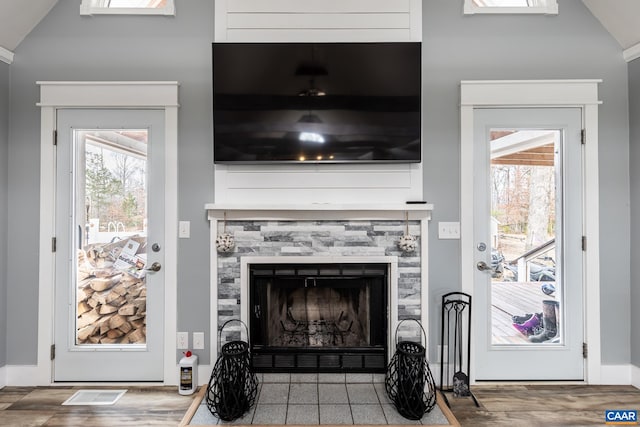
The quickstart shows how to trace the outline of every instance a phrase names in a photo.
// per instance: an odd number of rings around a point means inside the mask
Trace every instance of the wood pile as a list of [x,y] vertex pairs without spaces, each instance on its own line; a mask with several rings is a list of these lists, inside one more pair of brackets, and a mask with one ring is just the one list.
[[[77,344],[144,344],[146,340],[146,282],[144,274],[144,264],[139,261],[144,258],[145,238],[137,236],[111,243],[89,245],[82,250],[78,250],[77,291]],[[138,262],[137,268],[123,268],[122,260],[131,258],[125,256],[128,250],[133,251]]]

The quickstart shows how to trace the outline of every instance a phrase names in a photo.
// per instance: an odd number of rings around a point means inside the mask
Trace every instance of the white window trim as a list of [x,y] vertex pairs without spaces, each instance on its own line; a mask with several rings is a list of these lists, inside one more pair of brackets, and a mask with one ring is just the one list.
[[[167,0],[166,6],[162,8],[110,8],[103,6],[96,5],[96,0],[82,0],[80,7],[80,15],[84,16],[103,15],[156,15],[175,16],[175,7],[174,0]],[[97,4],[101,2],[98,0]]]
[[53,368],[50,358],[50,348],[53,342],[53,312],[54,255],[51,250],[51,239],[55,234],[54,218],[51,214],[55,209],[55,148],[52,139],[56,125],[56,111],[61,108],[123,108],[160,109],[165,111],[165,199],[166,203],[165,222],[165,270],[164,369],[164,385],[178,385],[178,373],[175,356],[175,341],[177,325],[177,229],[178,219],[177,200],[178,82],[39,82],[40,92],[41,126],[39,270],[38,317],[38,353],[36,366],[12,366],[7,369],[7,384],[19,386],[41,386],[53,384]]
[[[502,107],[507,108],[530,107],[556,107],[561,106],[581,108],[583,113],[583,124],[585,133],[583,190],[584,198],[583,206],[584,232],[589,245],[583,259],[584,285],[584,338],[589,347],[589,356],[585,362],[586,366],[585,379],[588,384],[601,384],[608,378],[602,373],[605,368],[601,362],[599,222],[598,132],[598,85],[602,80],[533,80],[511,81],[461,81],[461,214],[461,273],[462,291],[474,295],[473,207],[473,192],[474,178],[473,174],[474,142],[474,110],[479,108]],[[470,371],[475,373],[475,361],[472,357]],[[474,352],[475,338],[472,334],[472,355]],[[471,377],[470,381],[475,382],[475,377]]]
[[479,7],[473,3],[473,0],[464,0],[464,15],[473,14],[537,14],[558,15],[558,5],[557,0],[547,0],[546,5],[537,7],[514,7],[492,6]]

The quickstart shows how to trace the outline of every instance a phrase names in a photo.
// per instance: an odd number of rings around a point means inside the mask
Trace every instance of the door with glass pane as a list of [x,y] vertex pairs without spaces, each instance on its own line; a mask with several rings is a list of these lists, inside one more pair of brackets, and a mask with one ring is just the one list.
[[161,110],[73,110],[58,110],[57,123],[58,140],[56,166],[56,248],[54,381],[163,381],[163,335],[164,273],[162,269],[164,216],[163,177],[164,116]]
[[581,110],[576,108],[542,109],[479,109],[474,111],[474,270],[476,349],[476,380],[583,380],[583,341],[582,208],[582,181]]

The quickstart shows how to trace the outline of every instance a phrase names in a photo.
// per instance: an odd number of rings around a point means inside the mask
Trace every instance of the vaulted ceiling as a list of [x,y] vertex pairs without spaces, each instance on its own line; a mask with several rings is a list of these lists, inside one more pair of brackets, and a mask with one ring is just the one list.
[[[623,49],[640,50],[640,0],[583,0],[584,4],[589,8],[594,15],[618,42]],[[5,49],[13,52],[19,44],[50,10],[58,0],[0,0],[0,50]],[[562,14],[562,6],[561,1],[559,7]],[[76,0],[78,4],[78,11],[80,1]]]

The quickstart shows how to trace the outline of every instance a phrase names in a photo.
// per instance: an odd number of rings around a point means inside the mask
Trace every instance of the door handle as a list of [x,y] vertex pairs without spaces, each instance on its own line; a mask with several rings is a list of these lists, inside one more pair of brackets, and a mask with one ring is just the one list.
[[154,262],[150,267],[145,269],[147,271],[157,272],[161,270],[162,267],[160,263],[158,262]]
[[483,261],[479,261],[476,265],[476,266],[479,271],[483,271],[492,270],[492,268]]

